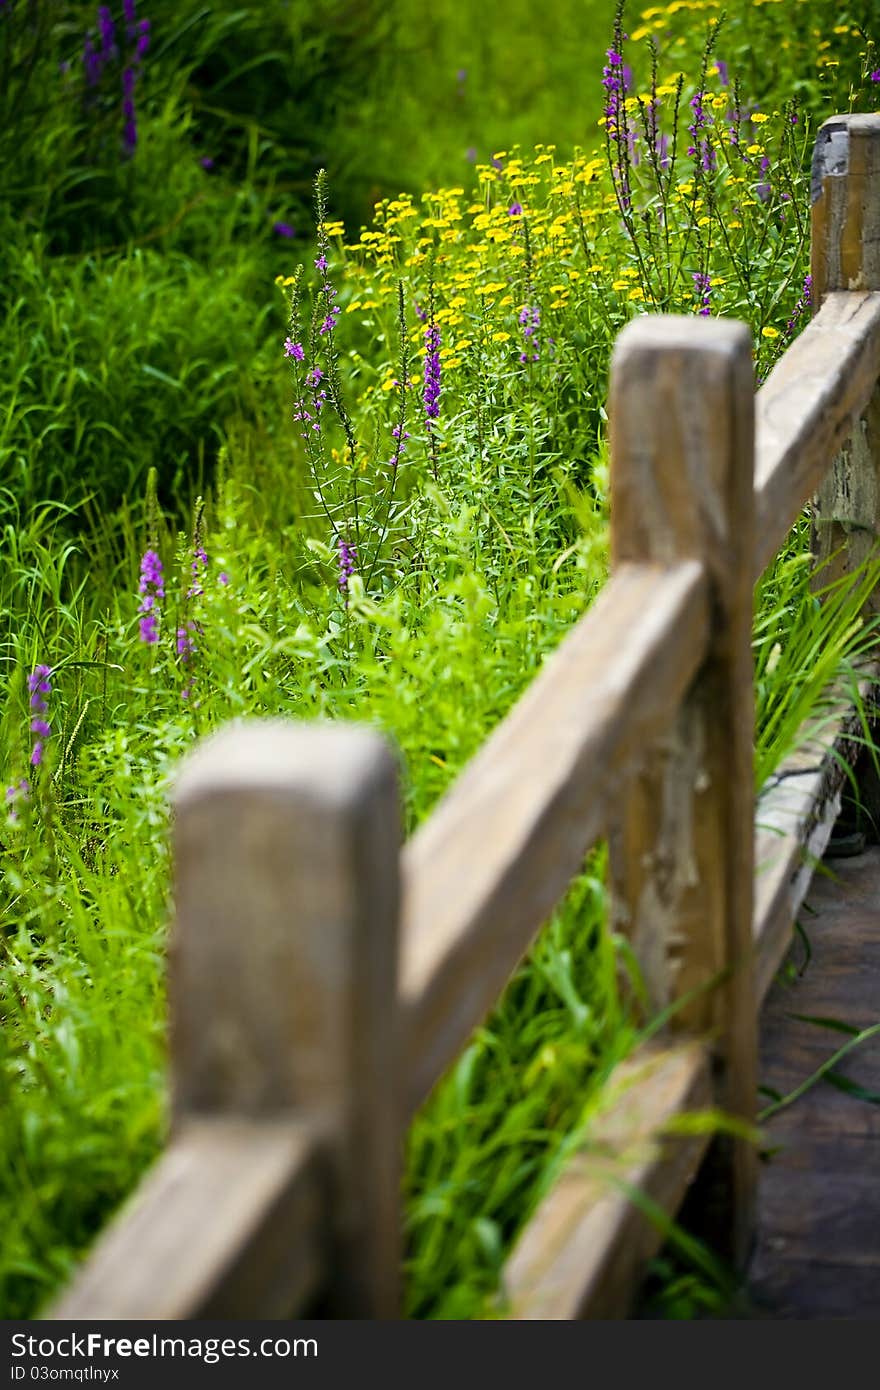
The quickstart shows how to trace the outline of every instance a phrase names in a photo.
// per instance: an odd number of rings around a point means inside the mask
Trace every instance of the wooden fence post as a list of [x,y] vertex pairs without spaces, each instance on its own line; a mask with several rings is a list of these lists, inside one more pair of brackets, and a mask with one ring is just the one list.
[[[830,292],[880,291],[880,115],[851,114],[831,118],[819,128],[813,153],[811,199],[811,294],[814,314]],[[880,385],[815,495],[812,506],[812,546],[815,573],[814,588],[819,591],[859,569],[876,552],[880,529]],[[880,777],[872,757],[865,752],[856,762],[858,792],[844,788],[844,808],[838,825],[837,844],[853,850],[864,844],[864,831],[875,841],[880,837]],[[863,610],[868,618],[880,613],[880,585],[867,595]]]
[[[817,312],[827,294],[836,291],[880,291],[880,114],[852,114],[830,118],[818,130],[812,165],[812,230],[811,267],[813,312]],[[873,551],[880,533],[880,389],[876,392],[818,492],[813,508],[813,552],[822,572],[816,583],[821,587],[858,568]],[[880,590],[876,590],[865,605],[869,613],[880,611]]]
[[364,727],[257,721],[227,727],[197,747],[182,767],[174,797],[175,823],[176,920],[171,949],[172,1078],[174,1122],[211,1114],[267,1118],[303,1115],[326,1133],[329,1179],[327,1218],[332,1272],[327,1305],[332,1316],[380,1319],[399,1317],[399,1152],[401,1143],[396,1010],[400,813],[394,759],[380,736]]
[[[748,1123],[755,1115],[757,1030],[752,929],[754,788],[753,783],[752,565],[754,498],[754,378],[749,330],[739,322],[648,315],[633,322],[619,335],[613,359],[610,391],[612,563],[698,559],[706,565],[712,583],[714,622],[707,658],[667,739],[646,754],[643,767],[627,788],[609,835],[613,922],[631,939],[643,969],[653,1011],[696,991],[688,1004],[671,1015],[670,1028],[712,1033],[716,1041],[718,1105]],[[750,1245],[757,1155],[748,1140],[717,1140],[710,1167],[714,1180],[703,1187],[721,1207],[711,1220],[712,1236],[730,1258],[742,1263]]]

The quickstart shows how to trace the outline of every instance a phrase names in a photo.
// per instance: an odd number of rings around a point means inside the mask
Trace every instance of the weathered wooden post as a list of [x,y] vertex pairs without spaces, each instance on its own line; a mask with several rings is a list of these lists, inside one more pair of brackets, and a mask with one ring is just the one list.
[[[828,294],[837,291],[857,293],[880,291],[880,114],[851,114],[831,118],[819,128],[812,158],[811,283],[813,311],[817,312]],[[819,592],[860,568],[870,557],[877,558],[880,533],[880,391],[878,387],[813,500],[812,546],[815,570],[814,586]],[[830,846],[833,852],[851,853],[864,846],[866,830],[875,841],[880,835],[880,779],[873,758],[865,752],[857,761],[858,797],[845,789],[843,811]],[[880,613],[880,588],[867,592],[863,609],[867,618]]]
[[[620,334],[613,359],[610,396],[612,563],[698,559],[707,567],[713,589],[714,623],[708,657],[665,741],[646,752],[644,765],[624,795],[609,837],[613,921],[629,937],[642,964],[652,1010],[691,996],[670,1018],[671,1029],[713,1033],[716,1043],[718,1105],[746,1122],[754,1120],[756,1100],[756,1018],[752,933],[754,791],[753,778],[752,574],[754,437],[754,382],[750,333],[744,324],[699,318],[648,316],[634,321]],[[724,1210],[712,1230],[732,1259],[743,1261],[750,1242],[756,1169],[755,1146],[744,1140],[719,1139],[711,1163]]]
[[[819,128],[812,163],[812,221],[811,288],[814,313],[829,293],[837,291],[880,292],[880,114],[852,114],[830,118]],[[813,547],[817,565],[822,567],[816,582],[822,587],[857,569],[873,551],[880,533],[880,390],[875,391],[865,415],[855,425],[850,441],[837,457],[814,502]],[[875,590],[865,605],[871,614],[880,610],[880,590]]]
[[176,914],[170,969],[174,1124],[205,1116],[282,1117],[302,1114],[325,1133],[328,1158],[327,1228],[330,1241],[328,1307],[333,1316],[377,1319],[398,1317],[400,1123],[396,1011],[400,814],[395,763],[383,739],[366,727],[261,721],[227,727],[197,747],[184,764],[175,791]]

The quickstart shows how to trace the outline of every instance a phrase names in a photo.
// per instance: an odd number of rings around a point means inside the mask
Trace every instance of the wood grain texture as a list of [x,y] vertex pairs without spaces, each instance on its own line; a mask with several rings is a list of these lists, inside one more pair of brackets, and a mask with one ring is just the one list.
[[811,189],[811,265],[814,297],[820,304],[826,294],[835,291],[880,291],[880,113],[854,114],[831,117],[819,128],[813,154]]
[[[812,222],[812,275],[814,303],[822,306],[830,291],[880,291],[880,114],[834,117],[820,128],[814,148]],[[876,386],[879,368],[874,373],[874,390],[813,499],[812,547],[817,566],[815,585],[817,592],[835,580],[851,574],[876,554],[880,529],[880,391]],[[880,612],[880,589],[876,589],[864,603],[867,615]]]
[[317,1138],[306,1126],[293,1121],[220,1119],[183,1122],[172,1144],[101,1239],[68,1290],[42,1317],[50,1319],[91,1320],[97,1319],[284,1318],[297,1314],[318,1288],[327,1260],[321,1166]]
[[787,350],[758,393],[756,402],[755,543],[752,577],[756,581],[784,542],[789,530],[832,466],[832,461],[871,399],[880,371],[880,293],[829,293],[813,321]]
[[[760,1005],[790,945],[793,926],[812,882],[813,874],[827,846],[841,806],[841,796],[849,771],[854,766],[863,736],[862,722],[855,708],[841,694],[837,712],[811,724],[800,737],[798,751],[784,760],[759,797],[756,813],[755,848],[755,893],[753,931],[757,947],[756,988]],[[875,665],[861,686],[861,694],[867,699],[880,673]]]
[[671,1049],[645,1048],[619,1067],[609,1081],[603,1109],[590,1126],[581,1151],[568,1164],[527,1225],[505,1268],[501,1289],[514,1319],[625,1319],[648,1262],[662,1244],[663,1235],[626,1192],[634,1189],[673,1214],[678,1208],[706,1147],[706,1136],[670,1136],[664,1132],[682,1113],[710,1106],[712,1092],[708,1051],[694,1042]]
[[[653,1008],[690,996],[672,1017],[672,1028],[711,1032],[716,1050],[719,1104],[748,1122],[754,1115],[756,1031],[752,929],[753,845],[753,691],[751,641],[753,581],[754,384],[750,333],[741,323],[649,315],[630,324],[619,336],[613,359],[610,395],[612,562],[702,560],[712,585],[712,634],[706,658],[679,711],[620,807],[609,841],[613,925],[631,937],[642,964]],[[735,1261],[743,1258],[748,1246],[756,1171],[753,1145],[721,1137],[712,1148],[713,1237]]]
[[707,639],[706,583],[700,564],[686,563],[665,569],[651,565],[625,567],[614,577],[405,850],[402,967],[408,1109],[419,1104],[496,1001],[539,927],[563,894],[604,825],[612,802],[642,744],[668,721],[701,658]]
[[183,764],[174,794],[176,913],[171,945],[170,978],[173,1107],[176,1123],[195,1115],[307,1116],[327,1131],[335,1184],[327,1215],[337,1240],[329,1302],[338,1317],[396,1317],[398,1310],[400,1129],[398,1023],[396,1004],[400,813],[395,762],[380,735],[364,726],[255,721],[227,727],[201,743]]

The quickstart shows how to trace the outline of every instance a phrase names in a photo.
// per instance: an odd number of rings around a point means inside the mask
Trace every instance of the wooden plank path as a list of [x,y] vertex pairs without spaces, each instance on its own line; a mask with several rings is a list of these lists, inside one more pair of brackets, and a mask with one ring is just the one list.
[[[756,1315],[778,1319],[880,1319],[880,1107],[855,1097],[821,1079],[796,1101],[767,1119],[764,1129],[771,1155],[762,1163],[758,1193],[757,1241],[750,1267],[749,1290]],[[846,1034],[796,1019],[793,1015],[834,1018],[862,1030],[880,1021],[880,847],[872,847],[856,858],[827,860],[816,875],[801,920],[813,953],[804,969],[805,945],[796,940],[786,963],[799,972],[793,979],[780,975],[770,990],[761,1016],[759,1077],[762,1084],[786,1096],[814,1073],[847,1039]],[[857,1046],[836,1068],[850,1080],[875,1093],[880,1092],[880,1039],[880,1035]]]

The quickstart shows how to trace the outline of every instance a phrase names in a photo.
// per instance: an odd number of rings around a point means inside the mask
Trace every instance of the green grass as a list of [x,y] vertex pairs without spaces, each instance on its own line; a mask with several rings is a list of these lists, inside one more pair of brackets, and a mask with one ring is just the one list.
[[[539,31],[516,4],[490,47],[465,4],[424,13],[400,0],[380,26],[381,53],[357,27],[358,7],[214,7],[199,26],[192,6],[154,6],[154,66],[144,71],[136,158],[120,162],[113,100],[93,112],[62,82],[39,123],[22,114],[0,221],[10,251],[0,331],[0,774],[13,790],[26,775],[32,788],[0,809],[0,1089],[0,1312],[26,1317],[52,1295],[161,1146],[165,1130],[165,932],[169,909],[167,785],[177,760],[200,734],[235,716],[364,718],[388,733],[403,755],[406,829],[420,823],[601,587],[607,572],[606,379],[615,332],[647,304],[695,312],[694,272],[712,272],[714,309],[749,321],[762,374],[782,351],[804,274],[807,185],[808,119],[868,98],[869,47],[850,33],[832,38],[839,68],[823,65],[803,6],[781,36],[781,6],[734,6],[722,38],[769,117],[753,126],[767,149],[772,197],[746,196],[765,172],[725,152],[714,180],[690,180],[684,154],[668,180],[631,168],[635,206],[664,207],[664,247],[620,218],[596,128],[609,7],[589,7],[580,26],[553,3]],[[605,927],[602,851],[591,857],[494,1011],[416,1118],[408,1138],[405,1189],[407,1314],[421,1318],[487,1315],[511,1241],[601,1100],[607,1074],[636,1038],[615,985],[626,952]],[[795,744],[803,718],[827,713],[827,682],[849,679],[876,635],[856,622],[863,576],[819,606],[810,590],[803,525],[759,587],[755,633],[759,788]],[[327,302],[316,275],[306,197],[318,162],[330,168],[330,216],[343,215],[346,235],[322,240],[342,314],[330,346],[318,330]],[[444,342],[442,412],[430,429],[404,371],[422,374],[423,313],[433,297]],[[690,11],[659,32],[662,68],[686,72],[679,123],[682,141],[703,52]],[[166,586],[158,644],[138,641],[139,559],[149,546],[163,557]],[[46,762],[31,772],[27,674],[42,662],[53,667]],[[67,4],[34,61],[43,83],[76,45],[91,11]],[[306,361],[282,359],[286,306],[273,283],[302,261],[310,268],[289,325]],[[294,400],[311,400],[304,372],[320,362],[329,396],[318,436],[292,422]],[[541,307],[538,360],[521,364],[523,306]],[[344,596],[339,585],[338,539],[357,545],[358,569]],[[769,88],[766,63],[753,73],[746,35],[758,51],[783,53]],[[500,146],[505,168],[471,175],[467,144],[485,161]],[[356,241],[372,195],[386,197],[370,240]],[[200,594],[191,595],[194,544],[209,553]],[[421,204],[418,191],[436,178],[459,188]],[[780,112],[794,86],[803,100],[796,128]],[[838,12],[823,2],[809,12],[831,34]],[[292,244],[272,231],[277,219],[299,223]],[[187,662],[174,641],[182,626],[197,648]],[[392,468],[401,410],[410,439]],[[397,281],[404,289],[403,335],[398,334]],[[636,87],[651,87],[643,48]]]

